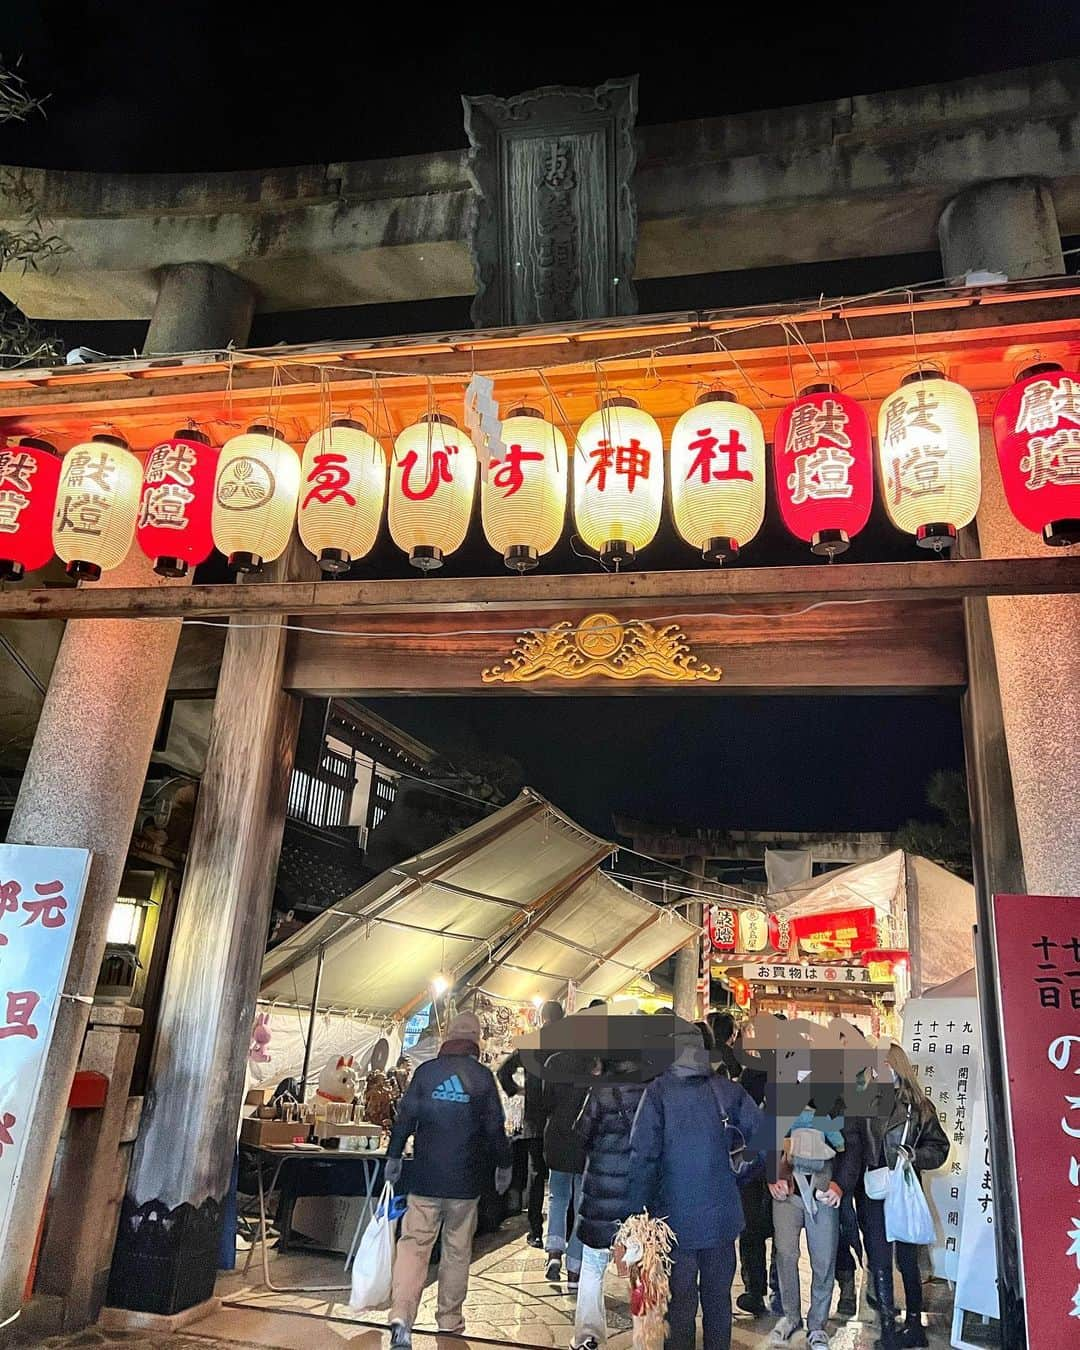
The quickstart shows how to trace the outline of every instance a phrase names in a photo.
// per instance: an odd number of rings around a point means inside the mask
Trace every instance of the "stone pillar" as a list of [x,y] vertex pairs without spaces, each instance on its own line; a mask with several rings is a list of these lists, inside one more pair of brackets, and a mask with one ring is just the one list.
[[[1080,896],[1080,830],[1076,825],[1077,792],[1080,781],[1080,721],[1075,712],[1080,703],[1080,594],[989,598],[988,605],[1027,893]],[[1021,526],[1011,514],[1004,495],[990,429],[983,430],[983,494],[977,522],[982,557],[1044,556],[1046,548],[1041,539]],[[1067,552],[1080,555],[1080,546],[1072,546]]]
[[[113,905],[117,896],[181,628],[180,621],[108,620],[69,620],[57,656],[8,833],[9,842],[91,849],[93,859],[73,952],[32,1122],[23,1168],[18,1181],[8,1242],[0,1256],[0,1320],[19,1307],[48,1191],[50,1175],[67,1110],[68,1095],[86,1032]],[[123,566],[105,575],[99,586],[176,585],[154,575],[149,562],[133,549]]]
[[[286,639],[284,620],[259,627],[242,618],[229,628],[218,685],[206,763],[177,911],[143,1119],[122,1212],[109,1291],[112,1306],[170,1318],[213,1297],[225,1202],[229,1186],[245,1077],[245,1063],[267,933],[301,704],[281,690]],[[272,579],[296,578],[298,567],[283,560]]]
[[946,205],[937,226],[945,276],[959,278],[973,272],[999,273],[1012,280],[1065,274],[1065,268],[1055,207],[1049,186],[1040,180],[1019,178],[985,182],[963,190]]
[[164,266],[160,271],[158,295],[143,347],[145,356],[216,349],[233,344],[241,347],[248,341],[255,303],[255,290],[250,284],[226,268],[205,261]]
[[[700,1020],[702,1013],[698,992],[698,985],[701,957],[700,939],[696,937],[682,948],[676,955],[673,1007],[675,1014],[690,1021]],[[705,873],[705,859],[701,857],[691,857],[684,860],[682,866],[699,879],[693,889],[701,889]],[[700,927],[703,922],[704,903],[699,900],[685,906],[683,910],[689,922]]]

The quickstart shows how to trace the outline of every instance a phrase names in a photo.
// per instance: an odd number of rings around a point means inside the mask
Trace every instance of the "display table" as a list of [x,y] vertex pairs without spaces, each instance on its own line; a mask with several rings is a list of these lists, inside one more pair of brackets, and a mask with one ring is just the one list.
[[[257,1242],[260,1248],[263,1284],[275,1292],[331,1292],[349,1289],[351,1285],[276,1286],[270,1278],[267,1241],[269,1225],[265,1197],[279,1188],[282,1192],[284,1217],[279,1244],[279,1250],[287,1250],[292,1206],[298,1196],[337,1194],[364,1195],[369,1213],[380,1168],[386,1158],[386,1151],[359,1151],[305,1147],[259,1147],[244,1144],[242,1151],[254,1163],[259,1207],[259,1232],[248,1253],[243,1272],[248,1273]],[[346,1271],[355,1252],[360,1232],[358,1227],[345,1262]]]

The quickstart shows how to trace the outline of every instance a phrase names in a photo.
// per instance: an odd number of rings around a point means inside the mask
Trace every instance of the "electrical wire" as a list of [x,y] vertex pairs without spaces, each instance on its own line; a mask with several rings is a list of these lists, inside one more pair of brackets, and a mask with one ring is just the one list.
[[[441,632],[424,631],[421,635],[415,630],[397,632],[330,629],[277,621],[246,623],[228,620],[183,618],[183,625],[226,629],[257,630],[272,629],[345,639],[400,640],[416,639],[420,635],[426,642],[432,639],[520,635],[521,628],[460,629]],[[876,598],[827,599],[814,602],[798,610],[786,610],[765,615],[760,611],[735,612],[720,609],[687,611],[661,615],[649,615],[648,622],[652,624],[687,620],[704,616],[732,620],[760,620],[763,616],[775,620],[799,617],[818,609],[833,606],[850,606],[880,603]],[[583,630],[565,622],[528,630],[537,633],[563,632],[569,637]],[[624,629],[631,621],[589,626],[589,633]],[[131,616],[137,622],[175,622],[175,616]]]

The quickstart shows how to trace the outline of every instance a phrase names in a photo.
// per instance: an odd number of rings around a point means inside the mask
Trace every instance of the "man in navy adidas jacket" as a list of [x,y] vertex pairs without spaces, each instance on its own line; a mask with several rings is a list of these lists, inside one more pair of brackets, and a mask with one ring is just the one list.
[[505,1192],[511,1178],[512,1154],[494,1076],[479,1060],[481,1025],[473,1013],[464,1013],[453,1020],[437,1057],[418,1067],[398,1109],[387,1153],[386,1178],[393,1185],[400,1179],[405,1142],[413,1136],[414,1151],[407,1208],[395,1256],[391,1310],[392,1348],[411,1347],[411,1330],[419,1304],[433,1244],[442,1227],[437,1310],[438,1329],[459,1334],[464,1328],[462,1310],[467,1288],[479,1197],[494,1167],[499,1193]]

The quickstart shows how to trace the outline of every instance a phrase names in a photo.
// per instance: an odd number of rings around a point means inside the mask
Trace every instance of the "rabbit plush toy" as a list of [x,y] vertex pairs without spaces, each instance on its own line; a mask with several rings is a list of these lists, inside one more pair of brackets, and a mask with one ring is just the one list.
[[328,1061],[319,1077],[316,1095],[321,1100],[332,1102],[352,1102],[357,1095],[359,1087],[359,1076],[354,1066],[353,1055]]
[[263,1013],[256,1017],[251,1039],[251,1043],[248,1054],[249,1061],[253,1063],[268,1063],[272,1060],[266,1048],[271,1040],[271,1032],[269,1024],[269,1014]]

